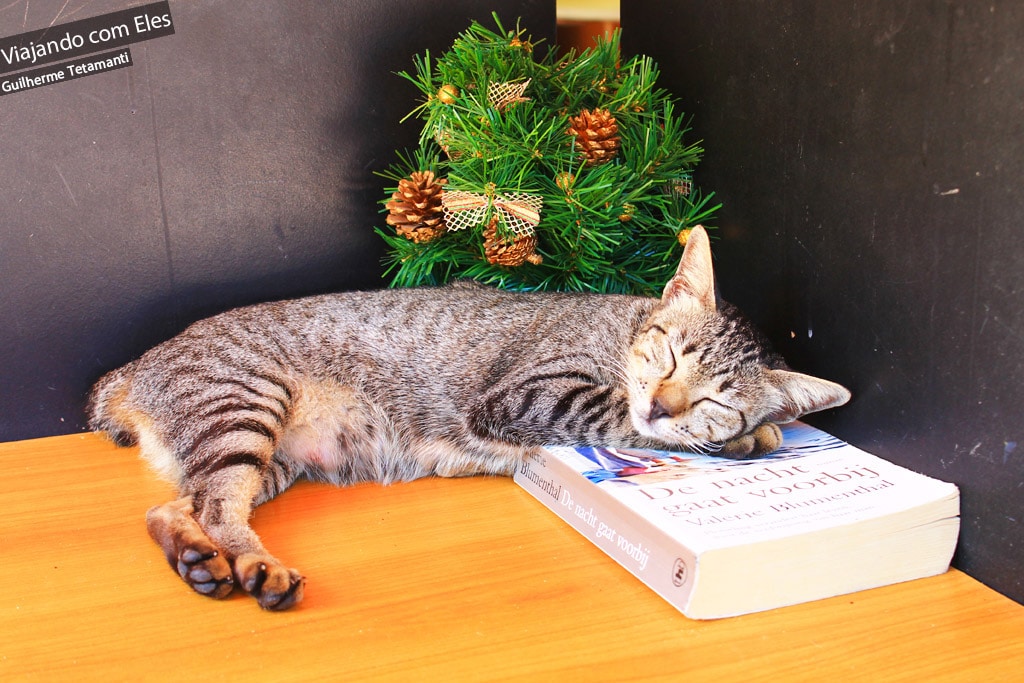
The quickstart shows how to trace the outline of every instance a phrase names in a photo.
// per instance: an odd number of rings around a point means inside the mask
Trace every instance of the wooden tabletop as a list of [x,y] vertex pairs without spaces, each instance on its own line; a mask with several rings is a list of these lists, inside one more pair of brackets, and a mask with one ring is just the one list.
[[272,552],[307,575],[306,601],[287,613],[266,613],[240,593],[220,602],[191,593],[171,570],[143,527],[144,510],[173,496],[172,487],[155,479],[131,449],[118,449],[93,434],[0,444],[0,680],[233,680],[248,681],[327,680],[736,681],[1024,681],[1024,609],[959,572],[760,614],[707,622],[687,620],[507,479],[426,480],[387,487],[365,485],[344,489],[302,483],[257,511],[253,524]]

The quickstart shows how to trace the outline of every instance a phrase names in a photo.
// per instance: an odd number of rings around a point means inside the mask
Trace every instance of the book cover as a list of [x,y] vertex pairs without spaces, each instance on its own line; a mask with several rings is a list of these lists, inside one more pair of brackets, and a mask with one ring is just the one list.
[[948,569],[959,531],[959,494],[956,486],[905,469],[868,453],[808,425],[798,422],[783,426],[784,445],[772,454],[748,461],[685,453],[591,447],[552,447],[523,463],[514,478],[517,483],[685,614],[693,618],[715,618],[769,609],[941,573]]

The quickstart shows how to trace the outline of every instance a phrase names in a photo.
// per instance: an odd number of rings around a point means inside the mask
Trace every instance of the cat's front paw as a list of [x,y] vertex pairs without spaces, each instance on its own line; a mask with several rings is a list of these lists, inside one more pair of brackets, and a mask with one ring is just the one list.
[[238,556],[234,564],[235,575],[239,585],[247,592],[257,599],[259,605],[264,609],[276,611],[289,609],[300,602],[303,597],[305,578],[296,570],[287,568],[274,558],[268,556],[249,553]]
[[783,439],[781,430],[775,423],[767,422],[759,426],[747,434],[725,443],[718,455],[729,458],[741,459],[758,457],[772,452],[781,447]]

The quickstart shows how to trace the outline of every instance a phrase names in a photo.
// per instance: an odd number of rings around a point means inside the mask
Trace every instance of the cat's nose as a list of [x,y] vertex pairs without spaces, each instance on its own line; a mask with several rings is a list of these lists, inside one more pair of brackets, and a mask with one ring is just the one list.
[[653,421],[654,420],[666,417],[671,417],[672,415],[671,411],[662,403],[660,399],[654,398],[651,403],[648,419]]

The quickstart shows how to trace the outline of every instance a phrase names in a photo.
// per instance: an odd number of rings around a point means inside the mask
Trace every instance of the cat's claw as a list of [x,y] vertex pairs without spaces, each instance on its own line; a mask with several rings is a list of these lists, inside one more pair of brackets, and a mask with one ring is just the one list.
[[244,554],[235,559],[235,572],[239,585],[248,593],[257,599],[259,605],[266,610],[277,611],[289,609],[303,599],[305,578],[296,570],[287,568],[273,558],[252,554]]

